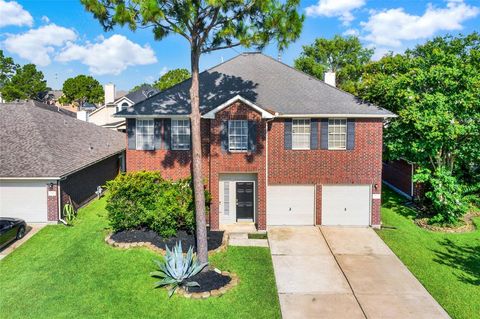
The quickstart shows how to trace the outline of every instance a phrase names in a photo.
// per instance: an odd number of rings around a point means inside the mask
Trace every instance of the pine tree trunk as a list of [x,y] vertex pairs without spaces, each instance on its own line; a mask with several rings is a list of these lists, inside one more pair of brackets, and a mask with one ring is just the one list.
[[196,221],[197,258],[202,263],[208,262],[208,249],[206,224],[205,201],[205,197],[202,173],[202,160],[201,137],[201,129],[200,125],[201,118],[199,106],[199,64],[200,52],[198,48],[192,48],[191,53],[191,65],[192,79],[190,91],[191,105],[191,113],[190,117],[191,121],[192,151],[192,169],[194,190]]

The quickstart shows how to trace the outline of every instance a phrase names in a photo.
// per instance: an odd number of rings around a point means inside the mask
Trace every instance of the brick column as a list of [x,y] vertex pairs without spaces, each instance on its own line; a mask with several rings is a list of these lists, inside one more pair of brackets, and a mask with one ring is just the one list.
[[50,221],[58,221],[58,187],[57,182],[53,182],[51,186],[49,182],[46,186],[47,206],[47,220]]

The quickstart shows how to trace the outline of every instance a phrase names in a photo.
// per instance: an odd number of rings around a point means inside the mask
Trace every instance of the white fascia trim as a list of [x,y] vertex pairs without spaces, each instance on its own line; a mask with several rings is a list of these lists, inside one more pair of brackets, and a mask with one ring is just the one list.
[[59,177],[0,177],[0,180],[58,180],[61,178]]
[[109,105],[116,104],[120,103],[122,100],[125,100],[133,105],[135,103],[129,99],[125,96],[123,96],[119,98],[113,102],[109,103]]
[[202,118],[209,119],[214,119],[216,113],[224,109],[229,106],[233,103],[237,101],[240,101],[245,104],[252,108],[256,111],[262,114],[262,118],[269,119],[275,118],[273,117],[275,116],[271,114],[260,107],[251,102],[239,95],[236,95],[236,96],[218,106],[212,110],[202,116]]
[[386,115],[364,114],[280,114],[282,115],[278,115],[275,117],[282,118],[394,118],[399,116],[395,114],[387,115]]

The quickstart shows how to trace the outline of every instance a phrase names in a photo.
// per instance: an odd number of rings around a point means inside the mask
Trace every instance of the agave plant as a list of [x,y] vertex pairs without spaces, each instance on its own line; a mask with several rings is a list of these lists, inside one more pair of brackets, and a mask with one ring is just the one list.
[[169,296],[170,298],[178,287],[187,287],[200,286],[197,282],[187,280],[194,276],[204,269],[209,263],[200,264],[193,252],[193,248],[191,245],[186,255],[183,254],[181,242],[177,242],[173,249],[171,251],[166,245],[166,254],[163,261],[155,260],[154,261],[158,267],[158,270],[150,273],[151,276],[161,278],[161,280],[155,283],[155,288],[166,286],[169,286]]

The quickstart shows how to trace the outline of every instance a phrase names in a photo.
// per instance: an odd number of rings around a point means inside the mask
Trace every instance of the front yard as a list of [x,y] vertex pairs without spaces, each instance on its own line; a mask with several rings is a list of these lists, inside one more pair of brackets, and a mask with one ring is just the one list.
[[66,227],[59,225],[47,226],[26,243],[0,262],[0,306],[2,318],[25,318],[29,317],[42,318],[67,317],[74,318],[95,317],[126,318],[280,318],[280,311],[270,253],[267,248],[257,248],[229,247],[226,252],[217,254],[210,259],[211,263],[220,269],[237,273],[241,283],[222,297],[203,300],[193,300],[175,295],[169,300],[165,289],[153,289],[153,284],[158,280],[149,276],[149,272],[156,269],[152,260],[158,256],[144,248],[125,250],[116,249],[103,243],[105,236],[108,232],[104,200],[98,200],[81,210],[74,227]]
[[385,228],[377,232],[380,236],[434,297],[453,318],[480,318],[480,229],[480,218],[475,219],[477,230],[473,232],[460,234],[444,233],[437,233],[421,229],[413,223],[414,212],[402,205],[404,200],[386,187],[384,187],[382,211],[382,219],[383,225],[394,229]]

